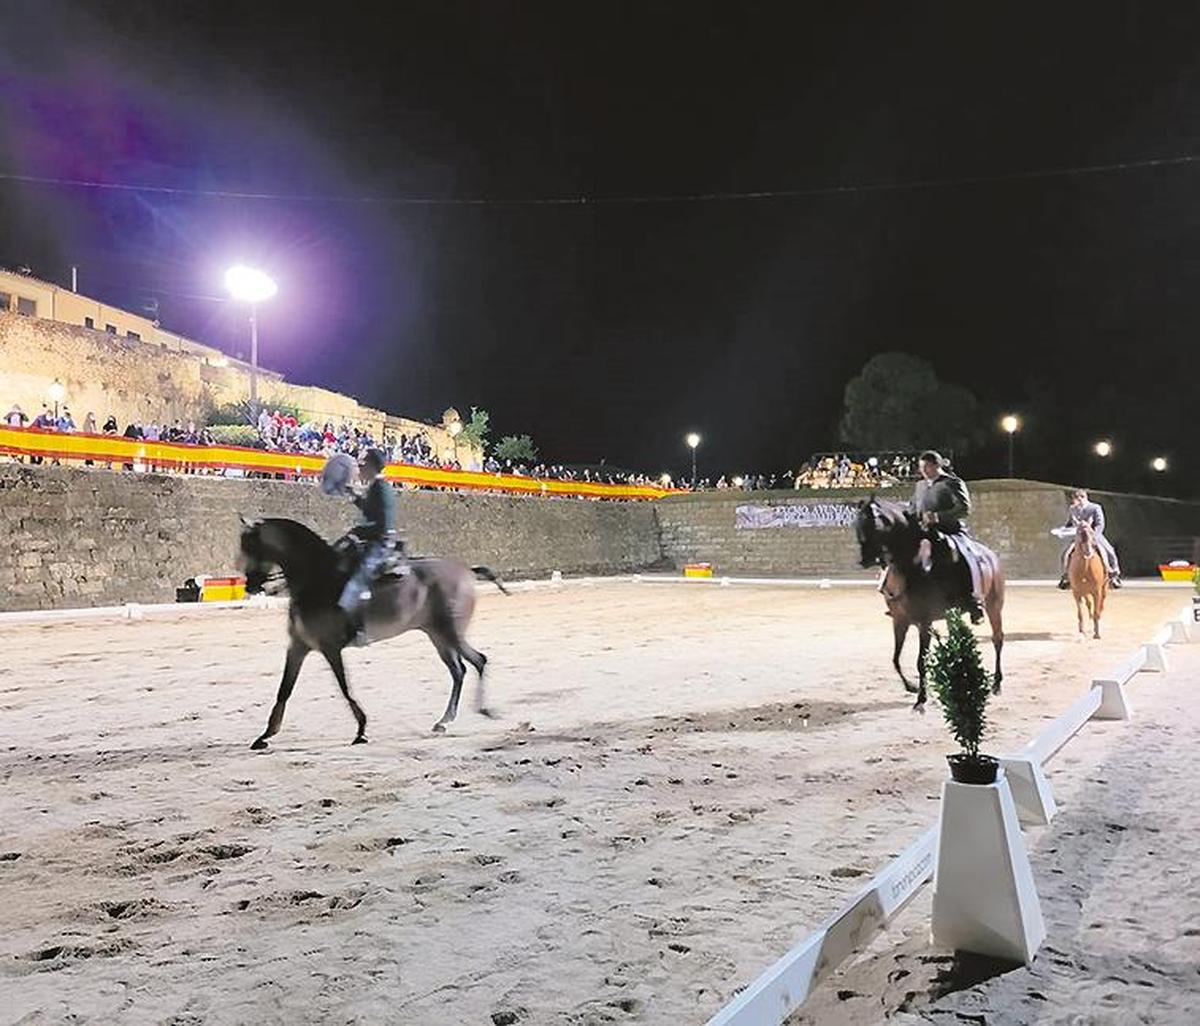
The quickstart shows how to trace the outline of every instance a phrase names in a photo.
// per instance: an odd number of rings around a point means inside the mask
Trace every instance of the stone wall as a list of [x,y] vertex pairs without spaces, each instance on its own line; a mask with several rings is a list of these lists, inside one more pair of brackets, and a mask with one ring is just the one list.
[[[329,539],[341,534],[353,521],[354,509],[347,500],[326,498],[313,484],[116,473],[0,464],[0,610],[8,610],[173,601],[175,587],[196,574],[220,575],[234,571],[239,529],[238,514],[288,516],[308,524]],[[413,552],[453,555],[471,564],[485,564],[507,577],[547,576],[555,568],[567,573],[612,573],[649,567],[659,562],[661,553],[652,505],[403,491],[397,493],[399,522]]]
[[[139,474],[0,464],[0,610],[172,601],[175,587],[194,574],[224,574],[234,570],[240,514],[288,516],[308,524],[329,539],[341,534],[354,518],[348,501],[325,497],[313,484]],[[712,562],[720,575],[870,577],[857,566],[857,551],[850,528],[818,526],[737,529],[734,516],[738,505],[853,504],[859,497],[841,493],[714,493],[672,497],[653,503],[616,503],[400,490],[397,495],[399,523],[414,552],[454,555],[471,564],[486,564],[507,577],[547,576],[555,568],[567,573],[616,573],[702,560]],[[1064,520],[1066,488],[1030,481],[972,483],[975,533],[999,551],[1011,578],[1056,576],[1061,545],[1046,532]],[[1157,561],[1193,553],[1200,535],[1200,504],[1098,492],[1112,523],[1111,533],[1129,574],[1152,574]]]
[[[209,348],[170,335],[171,341],[137,340],[46,319],[0,312],[0,415],[17,402],[32,420],[40,411],[53,381],[58,380],[66,388],[64,402],[81,428],[87,413],[93,411],[100,426],[110,413],[117,417],[122,430],[129,423],[203,422],[211,406],[247,398],[249,394],[249,366]],[[426,435],[436,452],[448,459],[456,450],[450,434],[441,427],[399,417],[365,406],[353,398],[322,388],[285,382],[280,374],[260,368],[258,386],[263,405],[289,404],[314,420],[351,423],[382,437],[386,421],[389,432]],[[459,455],[464,464],[479,454],[461,445]]]
[[[753,529],[735,527],[735,509],[740,505],[857,503],[867,493],[819,492],[720,492],[670,497],[656,502],[664,556],[676,566],[692,561],[713,562],[716,572],[733,575],[849,577],[859,575],[857,548],[849,528],[832,526],[787,526]],[[1011,578],[1057,576],[1062,545],[1047,532],[1065,521],[1068,488],[1049,484],[1008,480],[970,483],[975,510],[971,518],[973,534],[998,552]],[[1119,551],[1126,573],[1133,575],[1153,574],[1160,559],[1200,557],[1200,504],[1149,497],[1097,493],[1093,494],[1103,505],[1109,520],[1108,535]],[[908,498],[907,490],[894,497]]]

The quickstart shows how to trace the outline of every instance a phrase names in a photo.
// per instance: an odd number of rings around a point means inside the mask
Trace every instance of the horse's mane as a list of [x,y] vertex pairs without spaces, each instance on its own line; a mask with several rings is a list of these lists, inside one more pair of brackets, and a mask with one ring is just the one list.
[[319,561],[326,564],[327,570],[336,567],[337,556],[333,548],[317,533],[302,523],[288,518],[266,518],[259,523],[262,528],[269,527],[275,532],[282,534],[287,541],[289,549],[304,551],[307,561]]
[[872,502],[879,511],[881,517],[889,527],[904,526],[908,521],[908,508],[902,503],[891,500],[873,498]]

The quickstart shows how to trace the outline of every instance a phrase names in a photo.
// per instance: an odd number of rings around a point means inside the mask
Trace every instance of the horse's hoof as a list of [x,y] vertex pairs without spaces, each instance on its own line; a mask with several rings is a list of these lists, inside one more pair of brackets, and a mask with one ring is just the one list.
[[499,714],[489,707],[481,707],[477,710],[480,715],[489,719],[497,719]]
[[919,694],[919,687],[912,685],[905,680],[904,685],[905,691],[911,694]]
[[924,715],[926,712],[926,705],[924,700],[919,700],[912,708],[912,712]]
[[446,728],[444,724],[440,723],[435,723],[432,729],[435,734],[440,734],[445,733]]
[[364,735],[358,735],[351,743],[355,745],[360,744],[364,744],[368,743],[368,738]]
[[258,738],[250,746],[251,750],[264,750],[268,748],[268,743],[266,739],[262,738]]

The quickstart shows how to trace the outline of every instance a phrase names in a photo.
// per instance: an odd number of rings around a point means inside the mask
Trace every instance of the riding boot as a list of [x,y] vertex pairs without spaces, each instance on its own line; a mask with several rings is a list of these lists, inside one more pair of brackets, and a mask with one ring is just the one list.
[[1113,589],[1120,589],[1123,585],[1120,573],[1118,572],[1112,572],[1109,577],[1108,586]]

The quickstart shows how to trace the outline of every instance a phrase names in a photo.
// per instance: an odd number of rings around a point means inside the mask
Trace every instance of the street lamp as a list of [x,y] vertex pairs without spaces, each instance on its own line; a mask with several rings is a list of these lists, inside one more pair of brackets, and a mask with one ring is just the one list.
[[685,437],[686,444],[692,449],[692,475],[691,484],[692,490],[696,490],[697,478],[697,449],[701,441],[701,436],[695,432],[691,432]]
[[453,457],[456,464],[458,463],[457,442],[457,438],[463,429],[463,425],[461,420],[454,420],[449,423],[447,429],[452,439],[453,449]]
[[54,402],[54,413],[56,424],[58,419],[59,409],[59,405],[65,396],[65,388],[61,382],[56,378],[48,388],[48,397]]
[[1014,475],[1013,463],[1014,439],[1015,433],[1020,429],[1020,421],[1017,416],[1010,414],[1004,416],[1000,422],[1000,426],[1008,435],[1008,477],[1011,479]]
[[1113,448],[1112,443],[1106,440],[1101,440],[1094,444],[1094,451],[1099,457],[1106,458],[1112,454]]
[[237,265],[228,269],[225,275],[225,285],[233,300],[250,304],[251,350],[250,401],[252,422],[257,426],[258,412],[257,379],[258,362],[257,357],[257,304],[274,296],[277,291],[277,285],[270,277],[261,271],[244,265]]
[[1160,473],[1165,472],[1168,468],[1168,462],[1164,457],[1160,456],[1154,458],[1151,463],[1151,466],[1153,470]]

